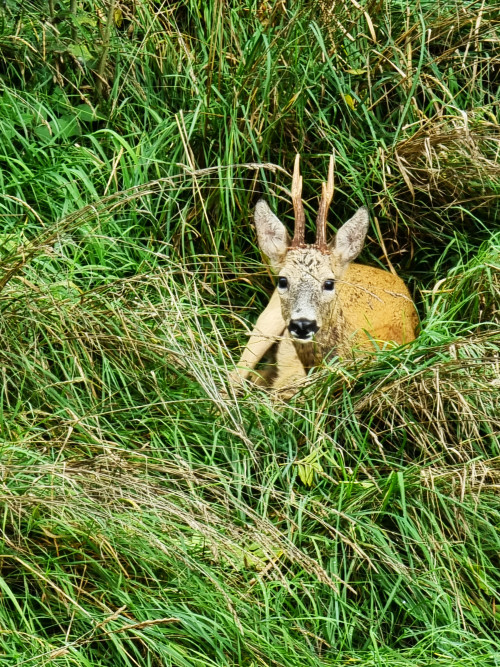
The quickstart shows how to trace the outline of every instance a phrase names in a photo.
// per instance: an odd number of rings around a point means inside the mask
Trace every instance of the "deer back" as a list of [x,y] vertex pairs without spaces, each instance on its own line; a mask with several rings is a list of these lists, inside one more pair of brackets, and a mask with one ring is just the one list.
[[364,265],[353,263],[348,268],[338,286],[338,302],[345,322],[347,341],[351,340],[353,347],[364,349],[373,349],[374,342],[379,344],[390,341],[399,344],[404,344],[414,339],[418,322],[418,317],[408,289],[402,279],[384,270]]

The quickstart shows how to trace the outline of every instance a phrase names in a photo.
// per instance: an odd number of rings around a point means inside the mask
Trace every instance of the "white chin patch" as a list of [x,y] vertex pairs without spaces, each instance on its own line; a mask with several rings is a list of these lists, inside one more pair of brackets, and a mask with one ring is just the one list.
[[312,341],[314,337],[314,335],[312,332],[305,337],[300,338],[295,334],[293,332],[289,332],[294,341],[298,342],[299,343],[308,343]]

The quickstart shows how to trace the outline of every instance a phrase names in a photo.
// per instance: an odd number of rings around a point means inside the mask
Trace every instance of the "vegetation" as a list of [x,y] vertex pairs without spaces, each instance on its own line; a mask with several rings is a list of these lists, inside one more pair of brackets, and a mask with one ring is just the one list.
[[[475,666],[500,665],[500,486],[499,340],[500,254],[500,5],[494,0],[375,0],[198,2],[5,0],[0,9],[0,333],[1,521],[0,582],[0,665],[104,667],[243,665]],[[250,215],[255,197],[264,192],[284,221],[294,218],[288,191],[294,154],[301,151],[306,209],[312,225],[320,186],[332,148],[337,155],[335,204],[329,218],[331,232],[362,203],[370,208],[372,224],[362,261],[398,271],[411,287],[422,319],[420,338],[406,347],[378,353],[370,362],[325,364],[289,403],[258,387],[235,396],[226,382],[248,331],[273,287],[255,244]]]

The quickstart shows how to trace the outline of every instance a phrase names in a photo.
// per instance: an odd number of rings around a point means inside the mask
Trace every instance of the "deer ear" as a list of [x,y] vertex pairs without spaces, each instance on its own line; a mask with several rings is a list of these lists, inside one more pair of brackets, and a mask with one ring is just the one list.
[[369,224],[369,215],[366,207],[361,207],[338,231],[336,236],[332,244],[332,258],[342,271],[359,255],[363,247]]
[[287,249],[289,245],[289,237],[286,229],[277,217],[273,214],[266,201],[261,199],[256,203],[254,217],[258,240],[258,244],[261,250],[269,259],[273,269],[278,270],[284,263]]

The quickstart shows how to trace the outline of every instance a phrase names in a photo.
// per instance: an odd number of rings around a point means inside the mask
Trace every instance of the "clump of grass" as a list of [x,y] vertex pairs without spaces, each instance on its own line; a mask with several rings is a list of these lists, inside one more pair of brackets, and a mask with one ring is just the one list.
[[[3,516],[0,567],[1,665],[164,665],[498,665],[499,549],[498,282],[498,8],[496,4],[433,3],[376,5],[255,4],[239,4],[92,4],[5,5],[1,27],[0,200],[0,413]],[[371,361],[326,365],[307,378],[299,395],[286,404],[257,386],[242,395],[227,394],[227,378],[245,338],[245,328],[265,304],[272,285],[255,247],[250,218],[253,199],[263,192],[285,221],[291,219],[288,170],[298,149],[303,154],[306,210],[311,219],[331,148],[337,153],[337,186],[332,228],[363,202],[370,207],[373,223],[363,261],[397,269],[411,285],[422,319],[420,338],[404,348],[380,352]]]

